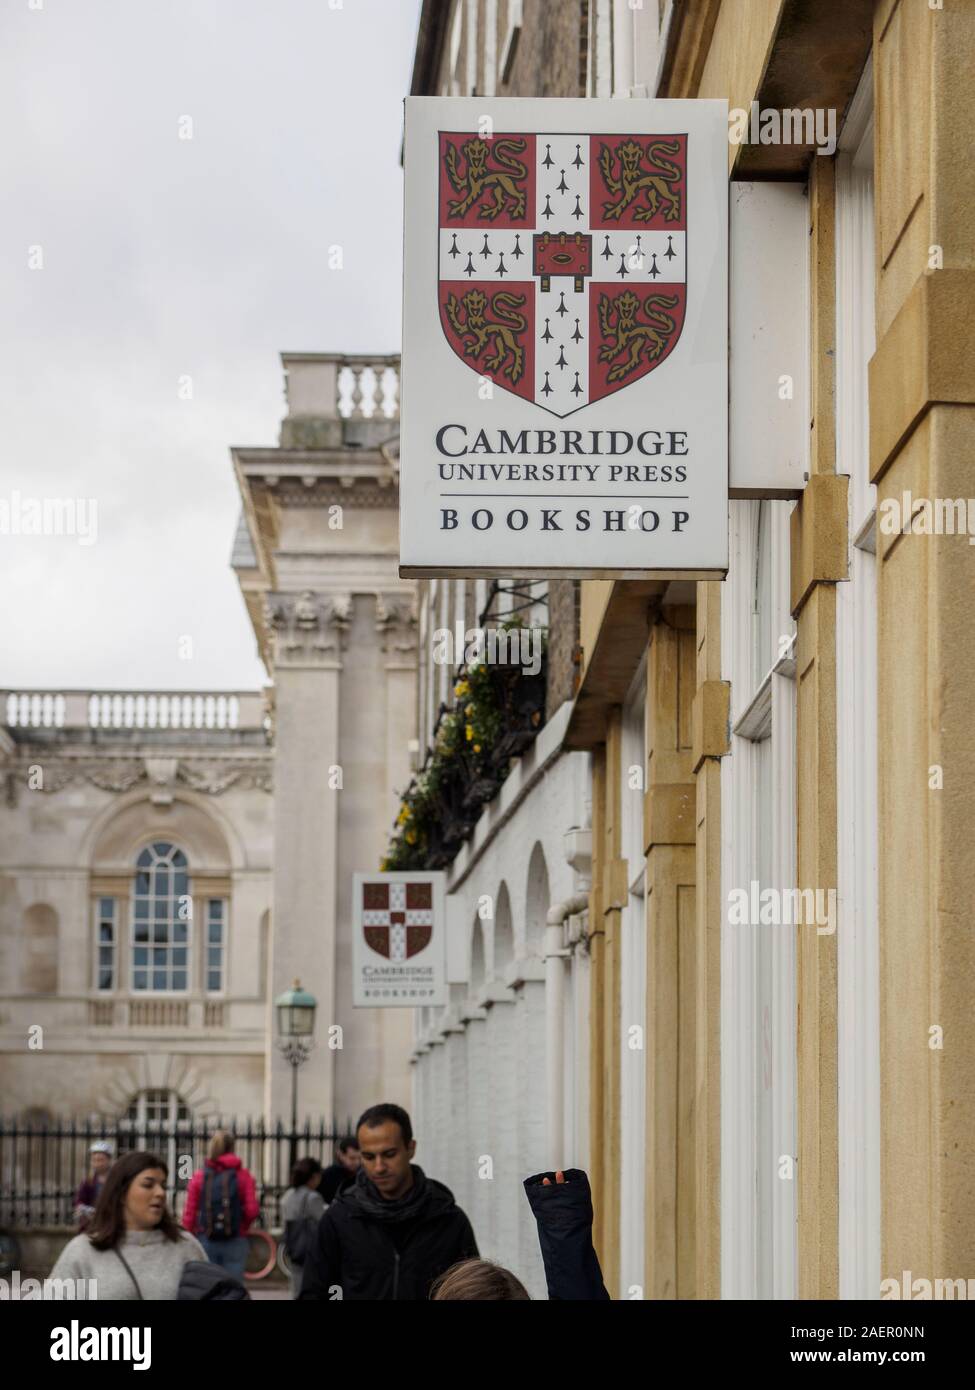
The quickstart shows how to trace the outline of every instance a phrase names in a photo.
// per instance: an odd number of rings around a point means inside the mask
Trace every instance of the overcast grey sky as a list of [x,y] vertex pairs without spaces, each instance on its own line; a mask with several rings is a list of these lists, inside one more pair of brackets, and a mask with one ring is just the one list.
[[[49,497],[97,499],[97,541],[0,534],[0,687],[248,688],[266,680],[228,559],[239,506],[228,446],[274,444],[284,408],[280,350],[398,351],[400,327],[402,99],[407,90],[420,0],[163,0],[0,0],[0,188],[0,502]],[[344,247],[344,270],[329,270],[327,252],[333,243]],[[180,638],[192,637],[193,659],[180,660]],[[192,378],[193,400],[178,397],[182,376]],[[180,120],[192,118],[192,140],[180,139]]]

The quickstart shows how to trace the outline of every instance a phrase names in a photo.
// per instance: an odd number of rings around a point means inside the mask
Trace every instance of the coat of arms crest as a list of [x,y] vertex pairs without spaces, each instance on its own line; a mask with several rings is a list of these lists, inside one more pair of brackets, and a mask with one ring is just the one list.
[[501,134],[485,138],[473,133],[439,132],[439,293],[441,326],[454,352],[481,376],[562,418],[644,377],[667,360],[681,336],[686,300],[687,135]]
[[403,962],[426,947],[431,939],[433,927],[433,891],[430,883],[365,882],[361,886],[363,935],[368,947],[393,962]]

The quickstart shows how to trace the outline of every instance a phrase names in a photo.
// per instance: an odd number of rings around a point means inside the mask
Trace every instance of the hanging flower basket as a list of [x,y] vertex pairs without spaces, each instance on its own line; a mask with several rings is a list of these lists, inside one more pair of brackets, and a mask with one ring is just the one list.
[[383,869],[446,868],[472,834],[483,806],[493,800],[508,774],[512,758],[521,754],[535,739],[544,722],[545,688],[545,653],[537,674],[525,674],[520,666],[478,664],[461,672],[454,686],[455,705],[441,708],[434,739],[421,770],[415,775],[403,797],[394,832],[382,864]]

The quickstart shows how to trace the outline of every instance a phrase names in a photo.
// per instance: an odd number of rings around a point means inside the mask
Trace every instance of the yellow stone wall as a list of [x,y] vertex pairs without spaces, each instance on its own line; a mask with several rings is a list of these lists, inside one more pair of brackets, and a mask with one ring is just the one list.
[[[878,662],[880,810],[882,1277],[967,1278],[975,1268],[975,1050],[971,1002],[975,963],[975,890],[970,870],[975,822],[975,646],[972,642],[975,552],[964,536],[887,535],[878,534]],[[975,2],[960,0],[941,9],[882,0],[875,12],[877,351],[871,367],[871,470],[880,502],[908,491],[916,498],[967,498],[975,495],[975,167],[971,152],[975,105]],[[943,1028],[943,1047],[929,1047],[931,1028]]]
[[[968,1277],[975,1271],[975,1039],[971,1025],[975,954],[975,734],[975,550],[964,536],[879,535],[877,539],[878,719],[883,1276]],[[728,751],[729,690],[720,677],[721,584],[698,584],[696,610],[661,610],[649,633],[647,719],[647,1080],[646,1297],[720,1297],[720,1115],[721,759]],[[870,468],[880,502],[889,497],[975,498],[975,85],[975,0],[947,0],[940,11],[919,0],[877,0],[874,15],[876,265],[876,353],[870,370]],[[835,474],[835,251],[834,161],[816,156],[810,167],[810,479],[792,517],[792,611],[797,623],[797,880],[803,888],[835,889],[837,883],[836,588],[847,576],[847,479]],[[798,1210],[799,1292],[802,1298],[837,1298],[839,1290],[837,947],[835,936],[799,930],[797,958]],[[600,1253],[611,1280],[618,1255],[618,1044],[618,838],[613,837],[618,710],[595,754],[592,1018],[592,1149]],[[758,93],[776,37],[782,0],[691,0],[687,45],[669,96],[723,97],[744,108]],[[608,614],[607,585],[583,585],[582,646],[591,653]],[[934,1027],[944,1029],[943,1048],[928,1046]]]

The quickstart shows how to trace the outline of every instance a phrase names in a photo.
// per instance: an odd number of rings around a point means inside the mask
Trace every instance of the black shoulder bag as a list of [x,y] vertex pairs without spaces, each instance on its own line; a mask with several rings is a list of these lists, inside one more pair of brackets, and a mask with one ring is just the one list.
[[122,1264],[129,1276],[136,1290],[137,1297],[140,1301],[144,1301],[144,1297],[137,1279],[128,1262],[117,1247],[113,1247],[114,1252]]

